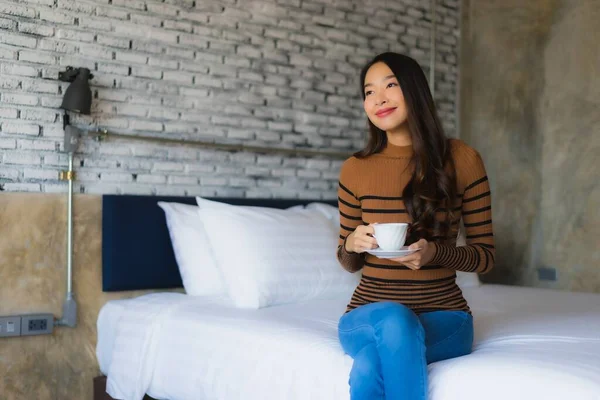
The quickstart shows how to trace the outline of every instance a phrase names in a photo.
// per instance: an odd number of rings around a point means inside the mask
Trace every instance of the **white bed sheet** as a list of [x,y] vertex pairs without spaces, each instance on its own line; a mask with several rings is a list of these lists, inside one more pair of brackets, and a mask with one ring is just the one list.
[[[158,293],[133,299],[107,302],[99,314],[97,355],[101,371],[108,376],[108,392],[114,398],[131,400],[143,398],[144,391],[158,399],[180,400],[195,399],[227,400],[234,399],[348,399],[348,376],[353,360],[343,353],[337,338],[337,321],[345,309],[347,299],[341,299],[272,307],[259,310],[242,310],[231,307],[225,299],[188,296],[170,293]],[[475,347],[471,355],[429,365],[430,400],[460,400],[554,399],[600,400],[600,295],[576,293],[496,285],[484,285],[464,290],[475,317]]]

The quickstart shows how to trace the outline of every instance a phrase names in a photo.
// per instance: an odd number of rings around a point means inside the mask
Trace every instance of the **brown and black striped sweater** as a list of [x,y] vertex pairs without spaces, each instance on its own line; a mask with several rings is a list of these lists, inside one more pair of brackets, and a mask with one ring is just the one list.
[[416,271],[390,260],[381,259],[366,253],[350,253],[345,250],[344,240],[358,225],[373,223],[412,222],[402,199],[402,193],[412,174],[410,159],[413,153],[412,146],[396,146],[388,144],[382,152],[360,159],[352,157],[345,161],[341,168],[338,195],[341,227],[337,258],[345,269],[354,273],[362,268],[362,278],[351,299],[347,311],[372,302],[383,301],[393,301],[401,303],[418,313],[442,310],[459,310],[471,312],[456,281],[456,271],[483,273],[490,271],[494,264],[495,253],[493,236],[490,188],[483,162],[479,153],[460,140],[450,139],[457,177],[457,196],[455,208],[456,221],[452,226],[452,237],[456,238],[461,216],[466,230],[466,246],[456,247],[456,239],[451,243],[442,244],[435,241],[435,254],[431,262]]

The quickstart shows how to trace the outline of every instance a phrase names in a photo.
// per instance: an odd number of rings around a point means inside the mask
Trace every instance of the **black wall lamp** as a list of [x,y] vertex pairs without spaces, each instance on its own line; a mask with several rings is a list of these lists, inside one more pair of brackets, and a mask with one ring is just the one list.
[[89,115],[91,110],[92,94],[88,81],[94,77],[87,68],[77,68],[67,67],[65,71],[59,72],[59,80],[71,83],[65,92],[60,108],[65,110],[63,124],[65,132],[64,141],[64,150],[68,155],[68,170],[60,172],[59,179],[68,181],[67,220],[67,286],[66,297],[63,307],[63,317],[54,321],[56,326],[62,326],[75,327],[77,320],[77,307],[72,288],[72,280],[73,230],[73,183],[75,176],[73,169],[73,159],[82,131],[70,124],[68,111]]

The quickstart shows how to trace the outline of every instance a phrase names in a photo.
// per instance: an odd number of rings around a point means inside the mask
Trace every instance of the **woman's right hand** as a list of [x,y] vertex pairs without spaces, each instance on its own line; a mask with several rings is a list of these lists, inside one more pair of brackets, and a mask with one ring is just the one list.
[[362,253],[366,250],[371,249],[378,248],[376,239],[372,236],[374,233],[374,229],[372,225],[360,225],[346,238],[345,245],[346,252]]

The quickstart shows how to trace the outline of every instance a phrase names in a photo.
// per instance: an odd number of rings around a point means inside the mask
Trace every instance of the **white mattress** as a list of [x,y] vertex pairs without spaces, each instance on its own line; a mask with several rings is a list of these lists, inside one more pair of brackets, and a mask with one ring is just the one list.
[[[146,393],[158,399],[180,400],[195,399],[227,400],[234,399],[348,399],[348,378],[353,359],[343,353],[337,338],[337,321],[345,309],[347,298],[250,310],[234,309],[224,299],[195,297],[169,293],[142,296],[136,299],[107,302],[99,314],[97,355],[101,371],[108,376],[108,392],[116,399],[138,400]],[[429,365],[430,400],[481,400],[558,399],[600,400],[600,295],[562,292],[495,285],[484,285],[464,290],[475,317],[475,346],[472,355]]]

